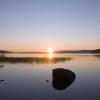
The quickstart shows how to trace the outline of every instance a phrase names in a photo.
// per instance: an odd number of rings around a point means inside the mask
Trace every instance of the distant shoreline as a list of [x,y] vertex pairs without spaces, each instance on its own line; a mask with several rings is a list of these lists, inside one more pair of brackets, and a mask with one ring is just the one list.
[[[58,51],[54,51],[54,53],[61,54],[71,54],[69,53],[76,54],[100,54],[100,49],[96,49],[94,50],[66,50]],[[11,54],[47,54],[49,52],[17,52],[4,50],[0,50],[0,54],[10,53]]]

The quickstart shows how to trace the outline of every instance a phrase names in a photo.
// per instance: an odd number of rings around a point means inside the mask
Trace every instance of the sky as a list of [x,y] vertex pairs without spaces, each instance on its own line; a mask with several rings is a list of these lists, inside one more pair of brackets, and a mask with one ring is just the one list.
[[4,50],[23,51],[45,51],[48,49],[47,48],[51,47],[55,50],[72,50],[91,49],[95,49],[100,48],[100,0],[0,0],[0,49]]

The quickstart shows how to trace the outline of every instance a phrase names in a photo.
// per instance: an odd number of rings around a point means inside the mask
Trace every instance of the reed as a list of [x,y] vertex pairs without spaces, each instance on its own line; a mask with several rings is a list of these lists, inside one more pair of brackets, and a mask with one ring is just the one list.
[[73,58],[67,57],[54,57],[50,59],[51,58],[45,57],[0,57],[0,62],[4,62],[13,63],[56,63],[68,61],[72,59]]

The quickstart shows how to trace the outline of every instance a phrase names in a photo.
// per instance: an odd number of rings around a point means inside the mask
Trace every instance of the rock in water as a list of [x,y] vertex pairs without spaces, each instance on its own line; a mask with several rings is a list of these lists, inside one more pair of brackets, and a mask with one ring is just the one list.
[[52,74],[53,80],[52,84],[55,89],[60,90],[64,90],[65,89],[69,86],[74,82],[76,76],[75,75],[72,71],[66,69],[60,68],[56,68],[58,69],[53,69]]

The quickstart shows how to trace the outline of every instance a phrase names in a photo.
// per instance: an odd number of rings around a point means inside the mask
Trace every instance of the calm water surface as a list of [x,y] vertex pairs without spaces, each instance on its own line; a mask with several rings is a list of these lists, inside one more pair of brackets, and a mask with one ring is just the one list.
[[[8,63],[10,62],[3,63],[5,62],[0,63],[0,100],[57,100],[100,100],[100,56],[98,55],[82,55],[78,54],[78,55],[69,54],[65,54],[61,55],[62,54],[57,54],[52,56],[66,57],[70,57],[72,58],[71,60],[67,60],[63,62],[51,63]],[[48,56],[47,54],[43,55],[44,54],[37,55],[39,54],[26,54],[28,55],[22,54],[12,54],[7,56],[23,57],[21,56],[28,57],[35,57]],[[65,80],[62,81],[63,73],[62,68],[63,68],[67,71],[65,71],[70,78],[66,81],[69,82],[69,85],[66,85],[67,83],[64,82]],[[54,69],[58,69],[59,67],[60,71]],[[66,74],[64,74],[65,76],[66,79]],[[65,86],[63,89],[64,84]],[[73,79],[72,77],[73,74]],[[59,77],[58,79],[56,78]]]

